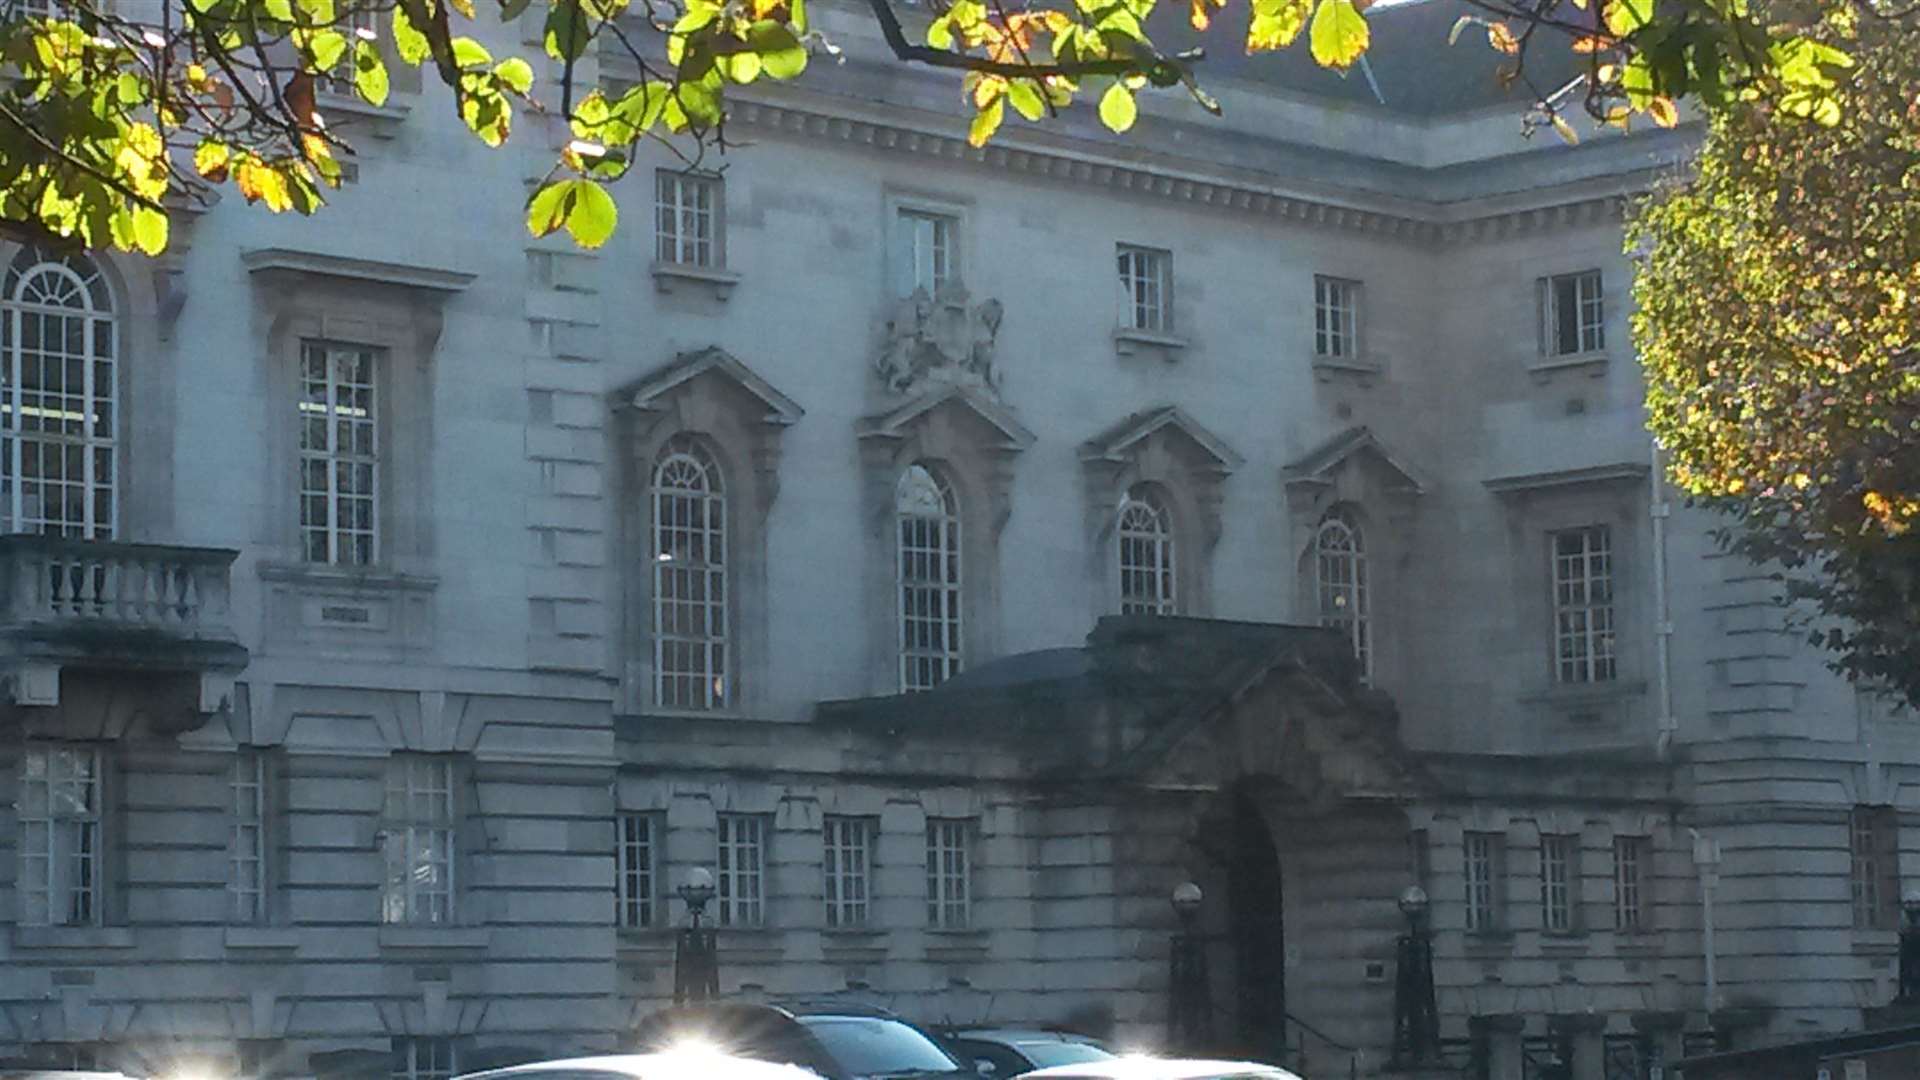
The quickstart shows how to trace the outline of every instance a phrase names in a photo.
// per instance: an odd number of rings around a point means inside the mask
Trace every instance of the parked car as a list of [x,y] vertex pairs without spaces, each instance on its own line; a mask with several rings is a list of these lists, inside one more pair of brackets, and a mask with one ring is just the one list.
[[1001,1080],[1047,1067],[1107,1060],[1116,1056],[1095,1039],[1074,1033],[1040,1028],[962,1028],[947,1032],[948,1043],[962,1058],[971,1062],[982,1076],[990,1075]]
[[792,1065],[767,1062],[705,1050],[685,1048],[663,1053],[602,1056],[546,1061],[463,1075],[460,1080],[632,1080],[817,1080],[811,1073]]
[[634,1045],[645,1052],[689,1044],[709,1045],[732,1055],[801,1066],[828,1080],[917,1080],[961,1074],[968,1069],[924,1030],[883,1010],[840,1004],[782,1006],[728,1003],[676,1006],[646,1017],[635,1030]]
[[1303,1080],[1298,1074],[1273,1066],[1249,1062],[1133,1056],[1123,1056],[1106,1060],[1046,1068],[1027,1073],[1024,1080]]

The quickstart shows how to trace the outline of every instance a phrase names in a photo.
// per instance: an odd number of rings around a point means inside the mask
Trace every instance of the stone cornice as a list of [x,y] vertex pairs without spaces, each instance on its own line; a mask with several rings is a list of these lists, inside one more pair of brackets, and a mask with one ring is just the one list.
[[463,291],[476,277],[472,273],[419,265],[397,263],[287,248],[263,248],[243,251],[241,260],[250,273],[281,272],[356,280],[411,289],[427,294],[442,295]]
[[1402,213],[1347,205],[1251,183],[1196,176],[1157,164],[1098,159],[1065,151],[1001,142],[976,150],[960,137],[913,126],[762,101],[739,101],[728,118],[743,126],[867,147],[878,151],[951,161],[968,161],[998,170],[1137,196],[1154,197],[1264,218],[1401,239],[1411,243],[1445,246],[1506,239],[1535,233],[1621,220],[1629,194],[1651,187],[1658,173],[1649,167],[1602,178],[1604,191],[1585,184],[1576,199],[1551,186],[1536,190],[1545,202],[1526,206],[1518,196],[1499,208],[1476,206],[1479,200],[1424,204],[1425,213]]

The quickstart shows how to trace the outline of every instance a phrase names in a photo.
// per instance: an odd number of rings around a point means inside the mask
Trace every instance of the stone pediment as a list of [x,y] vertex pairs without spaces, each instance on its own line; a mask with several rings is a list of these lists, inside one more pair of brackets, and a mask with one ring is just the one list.
[[1333,485],[1336,474],[1350,461],[1366,456],[1382,467],[1392,479],[1390,487],[1396,494],[1422,495],[1429,486],[1402,456],[1387,447],[1377,435],[1364,425],[1344,430],[1286,466],[1283,479],[1289,488],[1319,489]]
[[1016,418],[1011,410],[975,387],[957,384],[945,384],[887,411],[861,419],[857,425],[857,436],[864,440],[888,440],[905,438],[917,422],[944,406],[950,405],[971,415],[995,433],[996,449],[1014,452],[1023,451],[1035,442],[1035,435]]
[[1082,444],[1080,455],[1083,461],[1125,462],[1144,443],[1158,432],[1174,433],[1200,452],[1220,474],[1230,473],[1244,464],[1244,458],[1228,446],[1225,441],[1195,421],[1177,406],[1165,406],[1129,416]]
[[665,409],[672,392],[709,373],[727,382],[766,409],[762,422],[780,426],[790,425],[800,419],[805,410],[725,350],[714,345],[682,353],[660,368],[616,392],[615,399],[625,406],[645,411]]

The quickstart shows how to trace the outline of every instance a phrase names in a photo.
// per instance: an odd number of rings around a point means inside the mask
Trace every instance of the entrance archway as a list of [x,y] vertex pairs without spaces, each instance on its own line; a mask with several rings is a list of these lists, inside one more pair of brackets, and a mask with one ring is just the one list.
[[1273,836],[1256,800],[1243,788],[1234,792],[1231,810],[1231,842],[1227,867],[1229,939],[1233,959],[1235,996],[1233,1037],[1235,1048],[1256,1060],[1280,1061],[1286,1046],[1285,927],[1281,865]]

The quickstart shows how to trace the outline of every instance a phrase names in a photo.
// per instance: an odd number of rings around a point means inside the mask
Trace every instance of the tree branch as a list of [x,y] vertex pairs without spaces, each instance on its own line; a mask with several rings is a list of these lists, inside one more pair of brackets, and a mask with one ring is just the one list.
[[[1030,64],[1002,62],[913,44],[907,39],[888,0],[868,0],[880,26],[883,37],[896,57],[905,61],[925,64],[929,66],[1017,78],[1077,77],[1085,75],[1121,75],[1138,72],[1146,66],[1133,59],[1113,59],[1062,64]],[[1155,63],[1167,62],[1165,58],[1156,56]]]

